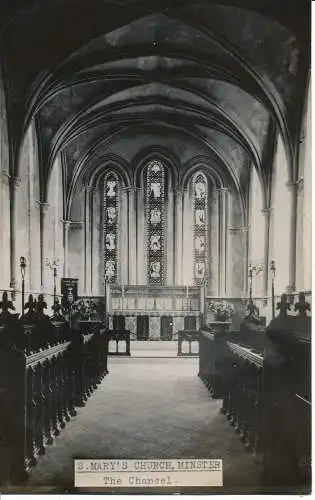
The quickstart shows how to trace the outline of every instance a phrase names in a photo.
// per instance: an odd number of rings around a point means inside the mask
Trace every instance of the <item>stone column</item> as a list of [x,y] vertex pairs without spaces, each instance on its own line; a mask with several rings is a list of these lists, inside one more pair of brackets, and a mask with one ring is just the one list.
[[85,292],[84,287],[84,276],[85,272],[84,265],[84,221],[77,221],[69,220],[64,222],[64,239],[65,243],[64,250],[65,250],[64,259],[65,264],[64,271],[68,274],[64,277],[71,277],[69,278],[77,277],[79,280],[78,291],[79,295],[84,295]]
[[243,278],[243,296],[247,298],[248,290],[248,282],[247,278],[248,274],[249,258],[249,227],[247,226],[243,226],[242,225],[241,230],[243,234],[243,239],[244,257]]
[[84,234],[84,295],[90,295],[91,291],[91,222],[90,218],[91,214],[90,208],[91,198],[91,188],[86,186],[85,191],[85,205]]
[[297,194],[298,182],[291,182],[287,184],[290,194],[290,236],[289,259],[289,283],[287,287],[287,292],[290,293],[294,292],[296,288],[296,241],[297,219]]
[[[129,268],[128,264],[129,262],[128,231],[129,222],[128,199],[128,194],[126,189],[121,189],[121,200],[120,223],[120,229],[121,233],[120,240],[120,255],[121,263],[120,267],[121,279],[121,283],[125,285],[128,284],[128,278]],[[142,239],[143,237],[144,227],[142,229]],[[144,264],[144,259],[142,262],[142,267]]]
[[10,286],[14,291],[17,285],[15,272],[16,266],[16,244],[15,246],[16,238],[16,216],[17,218],[16,209],[16,193],[17,189],[21,182],[21,178],[17,176],[9,176],[10,204]]
[[228,201],[227,196],[228,198],[229,188],[223,187],[218,190],[219,192],[219,251],[219,263],[220,261],[219,270],[219,295],[224,296],[226,295],[226,281],[227,283],[226,274],[227,248],[226,239],[227,241],[227,229]]
[[64,277],[68,277],[68,252],[69,234],[69,230],[71,222],[70,220],[63,220],[64,232],[64,268],[63,275]]
[[137,236],[137,252],[136,250],[137,258],[137,264],[136,262],[137,270],[137,284],[145,284],[144,269],[145,256],[144,255],[144,239],[145,217],[144,196],[144,192],[142,188],[136,188],[137,208],[137,228],[136,232]]
[[91,257],[90,266],[90,295],[96,295],[95,290],[97,271],[96,267],[97,257],[96,253],[99,248],[99,239],[97,236],[97,217],[99,214],[99,209],[97,208],[96,197],[98,192],[97,188],[91,188],[90,207],[90,245],[91,249],[90,253]]
[[135,202],[136,188],[131,186],[128,190],[128,247],[129,251],[128,256],[128,268],[129,284],[137,285],[137,279],[136,274],[137,270],[136,255],[136,211]]
[[177,188],[174,190],[175,194],[175,252],[174,256],[175,282],[176,285],[183,285],[182,281],[183,251],[183,191],[181,188]]
[[297,225],[296,234],[297,232],[296,241],[296,281],[295,285],[297,290],[305,289],[304,276],[304,265],[305,257],[303,243],[303,238],[304,230],[308,230],[304,226],[304,219],[303,215],[304,205],[304,179],[300,178],[298,182],[297,193]]
[[[182,277],[182,284],[187,285],[193,285],[194,281],[194,268],[193,264],[194,260],[194,234],[193,211],[193,205],[191,197],[191,193],[188,187],[183,194],[183,250],[182,254],[183,258],[182,269],[183,274]],[[207,269],[206,274],[207,276]]]
[[49,204],[45,202],[40,201],[36,201],[37,206],[39,207],[40,213],[40,254],[41,276],[41,291],[44,292],[45,281],[44,276],[45,255],[46,243],[45,233],[46,225],[46,220],[45,222],[47,212],[49,208]]
[[[28,269],[29,285],[29,289],[32,290],[33,288],[33,278],[32,280],[33,271],[32,273],[34,262],[33,264],[32,247],[32,242],[33,238],[32,229],[32,208],[33,204],[32,191],[32,187],[33,177],[30,170],[29,172],[27,182],[28,202],[27,211],[28,217],[27,221],[28,227]],[[31,169],[31,163],[30,161],[29,169]]]
[[244,295],[247,288],[248,252],[248,226],[230,226],[228,229],[228,264],[229,286],[229,295],[233,297],[238,297],[242,292]]
[[169,187],[168,192],[167,214],[167,218],[166,222],[167,226],[166,239],[166,257],[167,265],[166,267],[167,271],[166,284],[171,286],[174,285],[174,200],[173,191],[171,187]]
[[270,225],[272,208],[265,208],[260,211],[264,217],[264,236],[263,269],[263,286],[262,293],[265,298],[268,294],[268,288],[269,266],[270,242]]
[[[10,231],[10,194],[9,179],[8,175],[4,170],[0,170],[0,212],[2,215],[1,227],[0,232],[0,250],[2,257],[0,261],[0,286],[3,288],[7,288],[10,282],[10,245],[9,241]],[[1,139],[1,133],[0,135],[0,141]]]
[[[216,241],[215,242],[216,268],[216,287],[211,286],[210,280],[208,280],[207,294],[214,294],[220,297],[221,291],[220,275],[221,259],[221,242],[220,219],[220,191],[217,189],[213,189],[213,203],[215,206],[216,210],[212,210],[213,220],[211,224],[211,229],[209,233],[211,239],[211,234],[215,237]],[[215,223],[213,222],[215,217]]]
[[[234,202],[233,198],[230,193],[228,196],[228,205],[227,210],[228,214],[227,221],[227,228],[226,251],[226,294],[231,297],[232,293],[233,286],[232,282],[233,276],[232,270],[233,252],[232,246],[233,244],[233,237],[232,235],[235,229],[233,222],[233,202]],[[220,219],[220,203],[219,205],[220,198],[218,193],[218,216]],[[220,271],[218,268],[218,280],[220,277]],[[218,231],[220,231],[220,227],[218,225]],[[219,257],[219,263],[220,261],[220,252]]]

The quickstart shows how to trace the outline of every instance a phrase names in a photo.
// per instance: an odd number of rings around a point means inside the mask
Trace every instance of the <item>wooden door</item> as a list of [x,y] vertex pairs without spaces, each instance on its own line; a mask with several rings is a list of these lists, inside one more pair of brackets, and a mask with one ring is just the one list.
[[147,340],[149,336],[149,316],[145,315],[143,316],[137,316],[137,340]]
[[172,316],[161,316],[161,340],[172,340],[173,323],[173,319]]

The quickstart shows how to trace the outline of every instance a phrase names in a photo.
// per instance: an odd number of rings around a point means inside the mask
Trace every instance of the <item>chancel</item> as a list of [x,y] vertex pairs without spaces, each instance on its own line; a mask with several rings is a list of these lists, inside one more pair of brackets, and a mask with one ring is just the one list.
[[[52,477],[63,477],[67,488],[73,488],[72,456],[126,459],[178,459],[182,465],[223,458],[225,492],[262,492],[307,491],[310,487],[310,418],[311,192],[310,0],[262,0],[174,1],[64,0],[0,1],[0,218],[0,387],[0,459],[0,482],[7,488],[22,484],[35,488],[48,479],[42,471],[41,454],[51,455]],[[50,446],[58,435],[61,448]],[[90,417],[92,406],[100,417]],[[239,437],[226,424],[226,416]],[[11,404],[6,394],[15,394]]]

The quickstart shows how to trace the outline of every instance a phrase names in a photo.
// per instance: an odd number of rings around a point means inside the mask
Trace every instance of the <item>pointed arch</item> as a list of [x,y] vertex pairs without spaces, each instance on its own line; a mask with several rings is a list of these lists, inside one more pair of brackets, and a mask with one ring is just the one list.
[[208,193],[209,189],[208,184],[208,180],[205,174],[201,171],[197,171],[191,178],[191,182],[193,206],[193,274],[194,284],[200,285],[206,275],[206,271],[208,268],[208,246],[208,229]]

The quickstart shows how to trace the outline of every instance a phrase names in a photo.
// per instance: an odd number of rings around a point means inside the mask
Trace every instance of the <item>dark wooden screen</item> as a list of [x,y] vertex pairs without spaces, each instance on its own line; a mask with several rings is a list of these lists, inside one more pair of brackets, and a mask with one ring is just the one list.
[[137,340],[147,340],[149,336],[149,316],[145,315],[143,316],[137,316]]
[[185,316],[184,319],[184,330],[196,330],[196,317],[194,316]]
[[116,331],[120,331],[125,330],[125,316],[121,315],[114,315],[113,318],[113,330]]
[[161,319],[161,339],[164,340],[172,340],[173,319],[172,317],[173,316],[162,316]]

